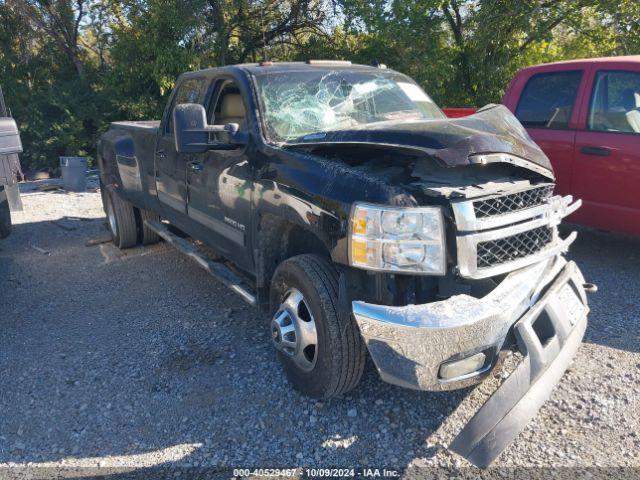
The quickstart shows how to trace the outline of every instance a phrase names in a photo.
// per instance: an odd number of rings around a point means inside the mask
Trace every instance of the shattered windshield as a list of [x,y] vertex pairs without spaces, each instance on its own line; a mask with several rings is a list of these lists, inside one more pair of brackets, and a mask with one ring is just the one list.
[[347,129],[362,128],[373,123],[389,121],[443,119],[444,115],[427,94],[409,78],[392,72],[382,72],[334,71],[317,71],[265,73],[257,76],[257,85],[262,106],[267,140],[275,143],[288,142],[294,143],[296,139],[313,140],[315,134],[321,140],[323,132]]

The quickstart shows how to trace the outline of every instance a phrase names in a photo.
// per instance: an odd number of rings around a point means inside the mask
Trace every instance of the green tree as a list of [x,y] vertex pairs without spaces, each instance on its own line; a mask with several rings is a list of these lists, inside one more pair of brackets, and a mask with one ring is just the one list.
[[499,101],[513,74],[522,66],[571,58],[640,53],[640,3],[635,0],[525,0],[515,3],[503,0],[53,0],[0,0],[0,83],[22,131],[25,148],[24,168],[55,167],[60,155],[94,155],[96,142],[112,120],[159,118],[177,76],[184,71],[249,61],[321,58],[348,59],[358,63],[384,63],[415,78],[441,106],[476,106]]

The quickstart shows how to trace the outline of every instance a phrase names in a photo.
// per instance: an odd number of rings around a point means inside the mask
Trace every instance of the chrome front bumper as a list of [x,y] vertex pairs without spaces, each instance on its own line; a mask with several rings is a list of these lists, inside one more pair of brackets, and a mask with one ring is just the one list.
[[[404,387],[422,390],[448,390],[462,388],[479,382],[495,366],[497,357],[515,323],[536,309],[536,305],[549,286],[564,278],[562,286],[570,284],[577,298],[573,305],[585,311],[573,312],[555,308],[565,316],[576,315],[585,317],[588,310],[582,274],[573,262],[567,263],[563,257],[557,256],[511,273],[490,293],[481,299],[466,295],[457,295],[448,299],[427,304],[398,307],[379,306],[359,301],[352,302],[353,312],[369,351],[383,380]],[[442,364],[472,356],[479,352],[486,352],[487,362],[479,369],[461,376],[448,379],[441,378],[440,371]],[[555,299],[548,304],[555,305],[559,300]]]
[[564,373],[578,350],[586,329],[588,309],[583,276],[576,265],[558,256],[509,275],[488,295],[480,299],[463,295],[426,305],[402,307],[384,307],[353,301],[354,313],[370,352],[383,379],[402,386],[427,390],[441,390],[462,387],[479,381],[495,364],[496,355],[487,357],[492,361],[476,371],[444,382],[439,375],[441,365],[455,359],[470,357],[481,351],[499,351],[504,344],[508,333],[512,332],[523,358],[514,371],[492,395],[456,437],[449,448],[477,466],[485,468],[508,446],[536,414]]
[[[544,293],[513,327],[519,349],[523,355],[523,359],[509,376],[458,434],[449,447],[475,465],[485,468],[511,443],[537,413],[572,361],[582,341],[586,329],[588,309],[580,273],[574,263],[568,263]],[[595,292],[595,285],[590,289]]]

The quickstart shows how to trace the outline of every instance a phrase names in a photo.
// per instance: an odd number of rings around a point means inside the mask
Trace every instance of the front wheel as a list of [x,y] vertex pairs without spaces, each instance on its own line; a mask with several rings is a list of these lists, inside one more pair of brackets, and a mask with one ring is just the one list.
[[271,288],[271,304],[275,313],[271,323],[271,336],[286,374],[293,387],[304,394],[314,398],[325,399],[345,393],[355,387],[361,378],[365,364],[366,350],[357,326],[351,317],[344,318],[339,314],[337,273],[329,261],[317,255],[300,255],[284,261],[277,269],[274,275]]

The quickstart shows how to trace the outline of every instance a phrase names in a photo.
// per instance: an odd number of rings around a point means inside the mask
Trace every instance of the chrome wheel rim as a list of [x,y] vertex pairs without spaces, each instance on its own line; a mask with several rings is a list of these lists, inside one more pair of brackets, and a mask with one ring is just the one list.
[[294,364],[304,371],[309,371],[314,368],[317,358],[318,343],[316,325],[311,311],[302,294],[299,290],[292,287],[284,296],[281,304],[271,322],[271,334],[273,343],[277,350],[292,360]]
[[106,209],[107,217],[110,229],[113,235],[116,236],[117,234],[117,224],[113,207],[111,199],[109,198],[107,193]]

